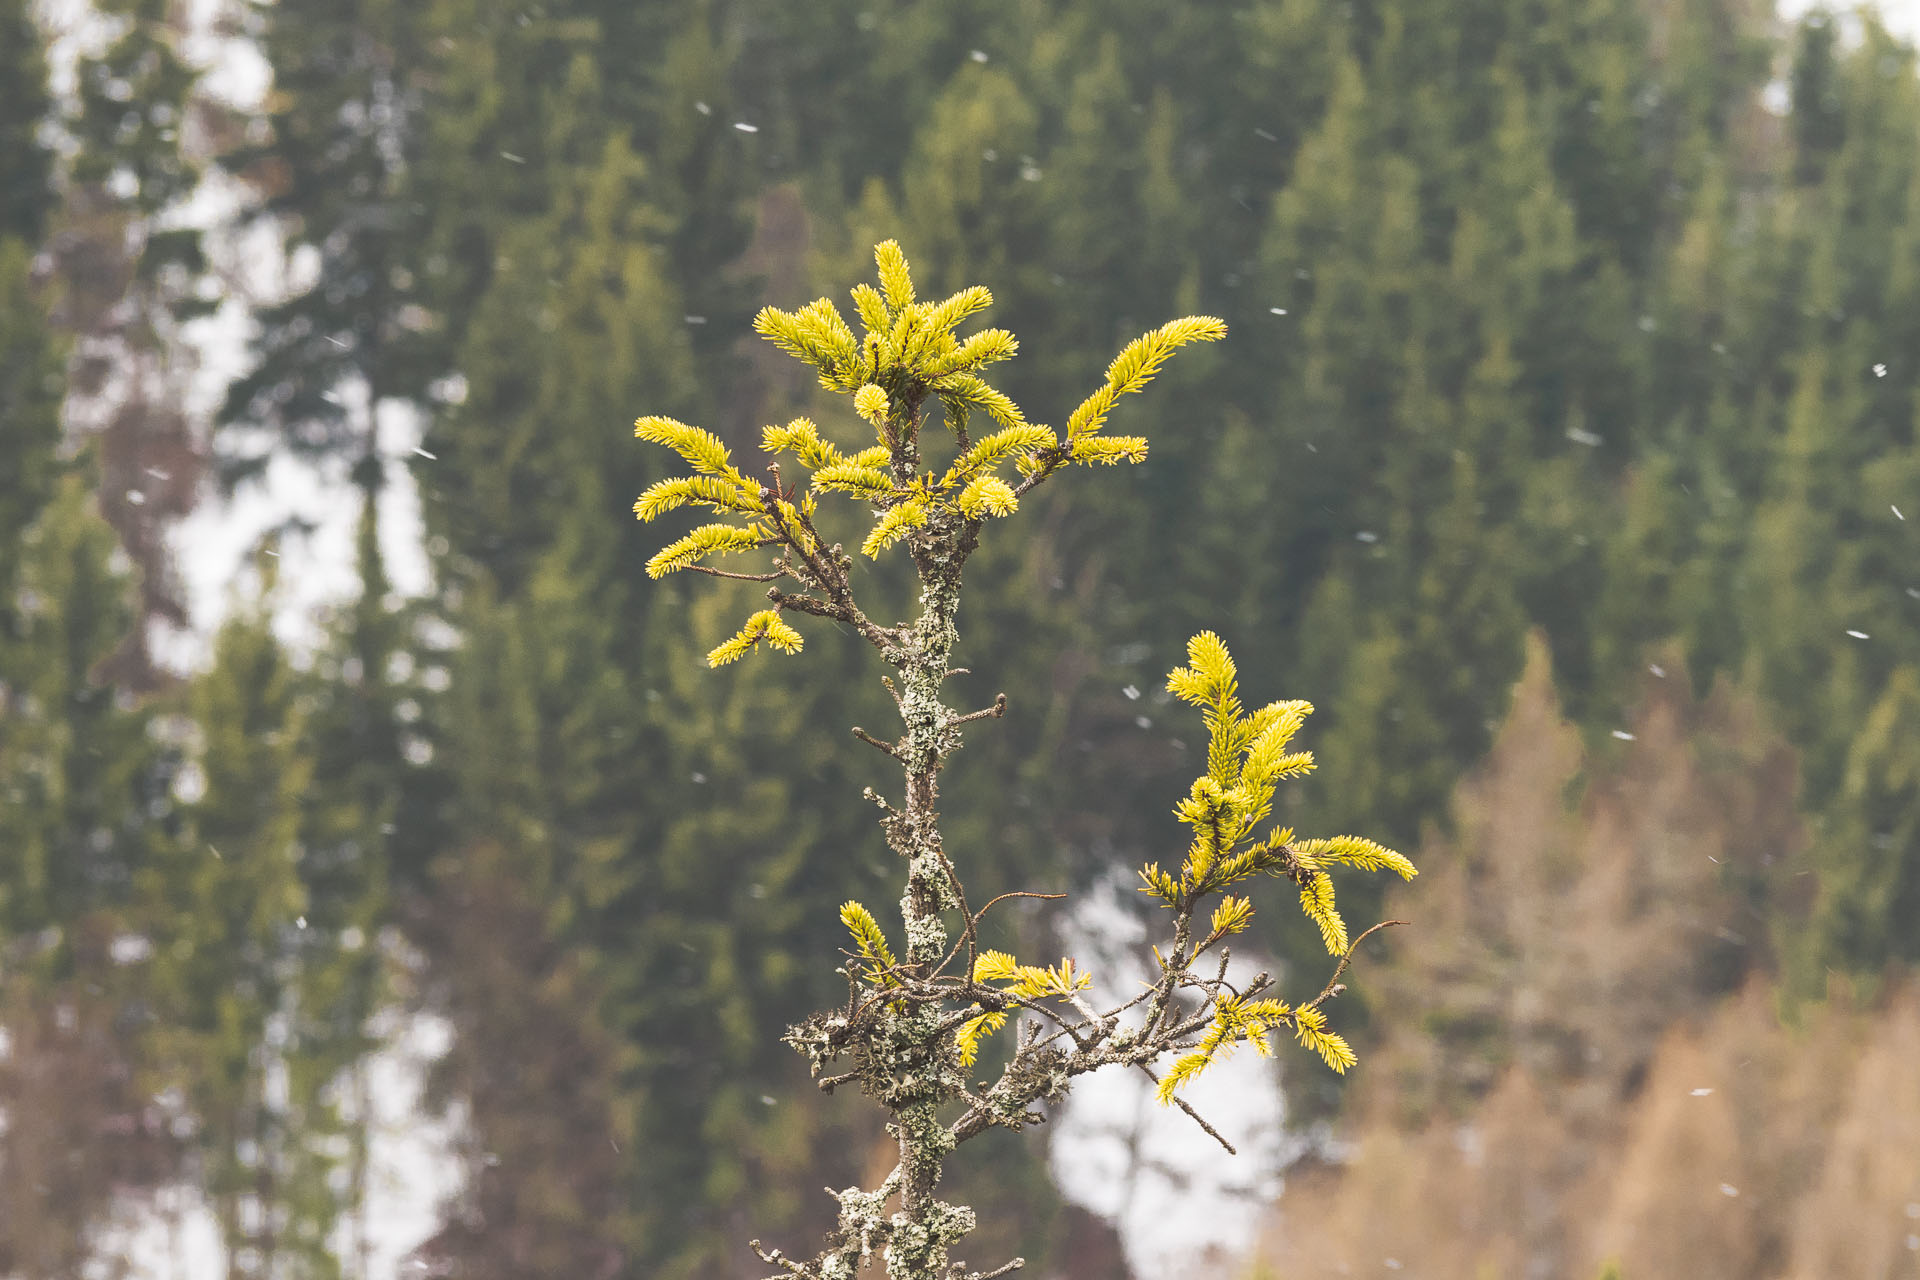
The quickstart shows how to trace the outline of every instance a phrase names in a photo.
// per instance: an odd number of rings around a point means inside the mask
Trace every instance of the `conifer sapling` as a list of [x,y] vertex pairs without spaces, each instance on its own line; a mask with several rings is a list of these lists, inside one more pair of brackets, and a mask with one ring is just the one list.
[[[1143,461],[1148,441],[1103,432],[1118,397],[1141,390],[1180,346],[1224,338],[1226,325],[1212,316],[1176,319],[1127,344],[1060,432],[1030,421],[981,371],[1016,354],[1014,335],[992,327],[961,337],[957,328],[992,301],[977,285],[938,302],[918,301],[902,250],[891,240],[876,247],[879,287],[853,287],[858,335],[828,298],[790,312],[764,308],[755,330],[816,369],[824,389],[850,396],[874,443],[847,453],[806,417],[764,429],[765,480],[750,477],[712,433],[663,417],[641,417],[635,435],[678,451],[694,472],[649,486],[633,508],[644,521],[689,504],[718,514],[650,558],[651,577],[683,570],[766,584],[769,603],[707,657],[718,668],[763,645],[798,654],[805,640],[787,615],[822,617],[849,626],[879,651],[904,729],[893,741],[853,731],[903,768],[903,790],[893,800],[866,793],[880,807],[886,840],[907,868],[898,948],[870,909],[850,900],[839,911],[850,938],[847,1004],[794,1025],[784,1039],[807,1058],[822,1089],[853,1083],[887,1110],[899,1162],[876,1187],[839,1190],[838,1228],[810,1259],[752,1246],[784,1278],[849,1280],[878,1256],[892,1280],[982,1280],[1020,1268],[1018,1257],[990,1271],[968,1271],[951,1250],[976,1225],[974,1210],[935,1197],[944,1161],[957,1146],[997,1125],[1016,1130],[1040,1121],[1080,1074],[1110,1066],[1140,1070],[1156,1080],[1158,1100],[1180,1107],[1231,1153],[1232,1145],[1180,1097],[1179,1088],[1242,1045],[1267,1055],[1269,1035],[1284,1031],[1341,1073],[1356,1059],[1324,1014],[1357,945],[1337,912],[1330,872],[1335,866],[1416,874],[1406,857],[1363,838],[1298,839],[1288,827],[1261,831],[1279,783],[1312,770],[1312,754],[1290,748],[1312,706],[1298,701],[1243,707],[1231,654],[1211,631],[1195,635],[1167,690],[1201,709],[1210,737],[1206,769],[1174,809],[1193,837],[1175,870],[1144,866],[1140,887],[1170,913],[1153,984],[1130,1000],[1102,1011],[1087,1000],[1091,977],[1069,957],[1042,967],[978,945],[982,917],[1015,891],[974,906],[937,827],[938,773],[968,724],[1004,715],[1006,698],[964,715],[945,704],[963,570],[987,527],[1016,513],[1023,498],[1066,467]],[[1260,874],[1288,879],[1338,964],[1323,989],[1300,1004],[1277,999],[1270,974],[1229,984],[1226,940],[1252,920],[1251,881]],[[869,616],[854,592],[853,556],[816,528],[823,500],[837,495],[867,519],[859,554],[873,558],[903,544],[921,583],[919,617],[886,625]],[[990,1081],[970,1081],[984,1043],[1022,1013],[1004,1064]],[[766,551],[772,560],[759,572],[718,569],[710,558]],[[922,429],[936,400],[951,443],[923,452]]]

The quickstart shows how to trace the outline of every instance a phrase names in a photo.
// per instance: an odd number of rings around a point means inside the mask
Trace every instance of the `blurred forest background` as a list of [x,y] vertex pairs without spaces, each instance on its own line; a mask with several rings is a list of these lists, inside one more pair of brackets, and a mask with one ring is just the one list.
[[[859,789],[876,776],[846,730],[888,714],[864,653],[816,629],[804,658],[702,670],[753,591],[647,581],[630,502],[666,465],[628,431],[643,411],[711,426],[735,444],[813,403],[809,377],[747,331],[756,307],[845,294],[879,238],[898,237],[929,294],[982,282],[1027,350],[1001,382],[1037,420],[1057,420],[1130,336],[1187,311],[1224,316],[1230,339],[1179,359],[1125,424],[1154,442],[1147,465],[1052,489],[975,562],[962,657],[1014,710],[954,763],[948,841],[981,891],[1081,885],[1171,851],[1196,729],[1152,697],[1194,629],[1216,627],[1241,657],[1251,696],[1311,698],[1319,773],[1290,789],[1290,822],[1396,842],[1426,873],[1375,909],[1413,918],[1360,967],[1339,1013],[1363,1060],[1348,1081],[1286,1063],[1292,1119],[1339,1135],[1291,1173],[1257,1257],[1195,1274],[1515,1276],[1914,1276],[1920,1269],[1920,382],[1920,85],[1913,51],[1864,16],[1783,24],[1754,0],[1244,0],[1229,3],[298,0],[261,4],[0,1],[0,1276],[110,1276],[115,1215],[166,1188],[194,1187],[217,1219],[229,1277],[372,1280],[368,1063],[395,1011],[435,1015],[453,1031],[426,1102],[458,1120],[461,1187],[417,1261],[466,1280],[750,1277],[746,1237],[804,1245],[880,1137],[859,1099],[821,1097],[777,1034],[839,997],[837,903],[890,900],[894,871]],[[303,644],[274,630],[282,536],[264,541],[218,635],[183,673],[157,641],[189,620],[169,529],[288,460],[337,468],[358,501],[357,587]],[[1113,1234],[1052,1189],[1041,1133],[968,1150],[951,1197],[981,1207],[980,1259],[1018,1249],[1046,1276],[1123,1275]],[[252,335],[217,413],[190,412],[196,331],[240,308]],[[225,97],[197,53],[208,33],[258,49],[273,78],[257,104]],[[397,532],[425,549],[431,586],[399,592],[386,552]],[[1316,940],[1288,930],[1256,941],[1317,984]],[[422,524],[396,531],[381,496],[411,486]]]

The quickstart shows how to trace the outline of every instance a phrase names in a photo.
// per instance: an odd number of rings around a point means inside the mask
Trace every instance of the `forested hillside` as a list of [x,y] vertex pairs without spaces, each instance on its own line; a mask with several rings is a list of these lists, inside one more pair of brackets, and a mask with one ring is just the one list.
[[[838,903],[889,900],[894,869],[861,791],[876,775],[846,731],[886,706],[848,637],[810,633],[809,662],[703,667],[753,593],[649,583],[632,499],[666,472],[630,429],[643,411],[705,425],[748,454],[763,423],[830,406],[748,323],[862,278],[874,242],[897,237],[931,295],[982,282],[1026,348],[1004,384],[1037,421],[1062,419],[1125,340],[1170,314],[1224,316],[1229,339],[1176,362],[1135,409],[1153,452],[1103,485],[1039,496],[1024,552],[982,552],[961,626],[961,660],[1009,717],[947,775],[947,839],[981,891],[1066,886],[1168,855],[1194,750],[1153,692],[1193,631],[1215,627],[1265,687],[1313,702],[1318,774],[1291,792],[1303,828],[1364,831],[1424,856],[1369,1006],[1379,1063],[1293,1102],[1405,1146],[1298,1185],[1319,1243],[1274,1265],[1310,1276],[1379,1204],[1427,1197],[1412,1150],[1487,1106],[1544,1145],[1661,1169],[1660,1125],[1611,1114],[1675,1080],[1689,1027],[1764,1047],[1816,1089],[1824,1042],[1910,1044],[1920,920],[1920,99],[1914,52],[1862,18],[1781,25],[1754,0],[1257,0],[1211,5],[545,0],[298,0],[228,5],[215,32],[165,0],[94,0],[92,25],[0,0],[0,1270],[10,1280],[74,1277],[128,1203],[184,1180],[215,1213],[232,1276],[368,1279],[366,1063],[381,1009],[432,1012],[455,1029],[433,1093],[462,1124],[466,1187],[423,1255],[463,1279],[750,1277],[746,1235],[813,1235],[876,1137],[856,1100],[822,1097],[779,1032],[840,995]],[[267,540],[203,670],[183,676],[153,659],[152,627],[184,617],[165,530],[191,506],[249,492],[275,457],[343,468],[360,503],[359,592],[330,613],[312,654],[274,638],[279,540]],[[991,1140],[955,1180],[984,1223],[975,1245],[1070,1275],[1103,1255],[1048,1183],[1041,1135]],[[1432,1268],[1597,1265],[1577,1213],[1659,1240],[1691,1228],[1595,1188],[1598,1164],[1511,1179],[1553,1192],[1538,1227]],[[251,345],[217,415],[188,412],[190,325],[221,306],[251,309]],[[431,591],[404,598],[382,564],[378,495],[409,482],[421,495]],[[209,37],[257,46],[273,77],[259,107],[222,100],[204,70]],[[1792,1158],[1829,1122],[1871,1152],[1874,1130],[1837,1097],[1826,1108],[1755,1102]],[[1779,1229],[1732,1274],[1821,1274],[1812,1226]],[[289,260],[281,288],[221,256],[263,228]],[[1291,930],[1256,940],[1285,959],[1320,947]],[[410,412],[424,431],[412,452],[379,425]]]

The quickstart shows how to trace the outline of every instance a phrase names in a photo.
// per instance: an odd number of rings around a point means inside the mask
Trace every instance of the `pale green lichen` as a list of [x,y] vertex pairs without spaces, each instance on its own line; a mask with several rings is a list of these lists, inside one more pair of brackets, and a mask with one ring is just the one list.
[[923,1207],[917,1221],[900,1212],[893,1216],[891,1237],[886,1253],[888,1275],[895,1280],[912,1280],[916,1277],[944,1274],[949,1267],[948,1246],[972,1231],[978,1223],[973,1208],[936,1201]]

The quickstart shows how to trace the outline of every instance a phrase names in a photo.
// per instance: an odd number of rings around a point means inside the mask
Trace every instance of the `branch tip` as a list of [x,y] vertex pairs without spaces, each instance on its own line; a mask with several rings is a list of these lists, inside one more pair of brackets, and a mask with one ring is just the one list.
[[897,760],[902,760],[903,758],[896,744],[889,744],[877,738],[859,726],[854,726],[851,730],[854,737]]

